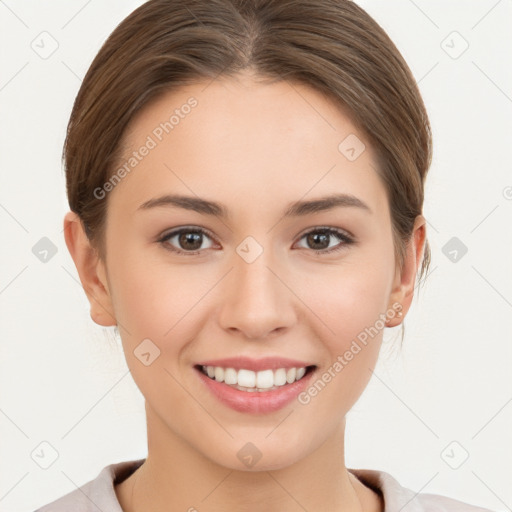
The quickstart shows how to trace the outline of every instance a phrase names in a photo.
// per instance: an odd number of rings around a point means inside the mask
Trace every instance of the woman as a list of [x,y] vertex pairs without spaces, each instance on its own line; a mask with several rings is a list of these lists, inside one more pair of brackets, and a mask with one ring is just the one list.
[[477,511],[484,509],[442,496],[413,493],[383,471],[350,469],[345,467],[345,416],[364,391],[377,360],[384,328],[400,325],[412,302],[417,277],[426,274],[430,256],[422,210],[425,180],[433,151],[428,117],[412,74],[391,40],[356,3],[340,0],[189,0],[185,2],[150,0],[125,19],[105,42],[84,79],[71,114],[65,147],[67,190],[71,210],[64,219],[65,239],[91,306],[91,318],[101,326],[118,326],[128,366],[145,399],[148,439],[148,457],[107,466],[91,483],[38,510],[199,511]]

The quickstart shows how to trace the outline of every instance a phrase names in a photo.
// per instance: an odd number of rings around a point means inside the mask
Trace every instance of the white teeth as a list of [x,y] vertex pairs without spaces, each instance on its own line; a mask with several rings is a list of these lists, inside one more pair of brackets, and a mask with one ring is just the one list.
[[241,368],[238,372],[238,379],[236,383],[234,383],[244,387],[256,387],[256,373],[253,371],[242,369]]
[[279,386],[286,384],[286,371],[284,368],[280,368],[274,372],[274,385]]
[[266,389],[270,388],[274,386],[274,376],[273,371],[269,369],[269,370],[260,371],[256,373],[256,387],[262,389]]
[[286,376],[286,380],[288,383],[292,383],[295,381],[296,377],[296,368],[291,368],[287,370]]
[[224,369],[220,367],[215,367],[214,374],[215,380],[221,382],[225,381],[224,380]]
[[224,382],[226,384],[241,390],[250,392],[267,390],[290,384],[303,378],[306,373],[306,367],[284,369],[286,368],[281,368],[274,370],[269,369],[256,372],[250,370],[244,369],[237,370],[233,368],[226,368],[210,366],[202,366],[202,371],[211,378],[219,382]]
[[224,382],[231,385],[233,384],[237,384],[237,372],[235,369],[231,368],[227,368],[224,372]]

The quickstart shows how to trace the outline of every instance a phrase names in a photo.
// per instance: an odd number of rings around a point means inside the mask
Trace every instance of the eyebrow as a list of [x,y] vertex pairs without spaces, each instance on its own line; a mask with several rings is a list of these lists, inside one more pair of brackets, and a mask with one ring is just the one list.
[[[168,194],[148,200],[138,207],[138,210],[146,210],[162,206],[171,207],[176,207],[197,212],[203,214],[225,219],[229,217],[229,213],[226,207],[219,203],[193,196],[173,195]],[[373,213],[370,207],[360,199],[350,194],[335,194],[312,200],[304,201],[303,200],[291,203],[284,212],[285,217],[303,216],[330,210],[336,207],[353,207],[358,208],[371,214]]]

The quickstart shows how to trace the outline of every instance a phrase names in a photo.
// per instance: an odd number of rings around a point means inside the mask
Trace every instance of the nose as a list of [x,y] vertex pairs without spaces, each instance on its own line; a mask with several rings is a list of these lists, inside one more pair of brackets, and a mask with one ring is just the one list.
[[269,251],[264,250],[256,260],[249,263],[237,254],[232,255],[234,267],[227,277],[223,291],[222,304],[219,316],[219,321],[223,329],[237,333],[245,338],[253,340],[263,340],[277,333],[281,335],[296,322],[298,301],[292,287],[287,281],[288,272],[272,258]]

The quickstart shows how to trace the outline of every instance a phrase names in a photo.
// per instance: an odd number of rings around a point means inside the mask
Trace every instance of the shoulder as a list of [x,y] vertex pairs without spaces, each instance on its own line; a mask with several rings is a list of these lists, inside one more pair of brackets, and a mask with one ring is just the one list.
[[401,486],[399,482],[388,473],[382,471],[363,469],[349,469],[363,484],[381,494],[384,502],[384,512],[492,512],[491,510],[468,504],[464,502],[436,494],[418,493]]
[[145,459],[137,459],[139,460],[126,461],[109,465],[103,468],[97,476],[93,479],[79,487],[55,500],[37,509],[35,512],[68,512],[72,510],[74,512],[97,512],[101,510],[112,512],[123,512],[117,499],[114,487],[114,483],[125,479],[132,473],[143,463]]

